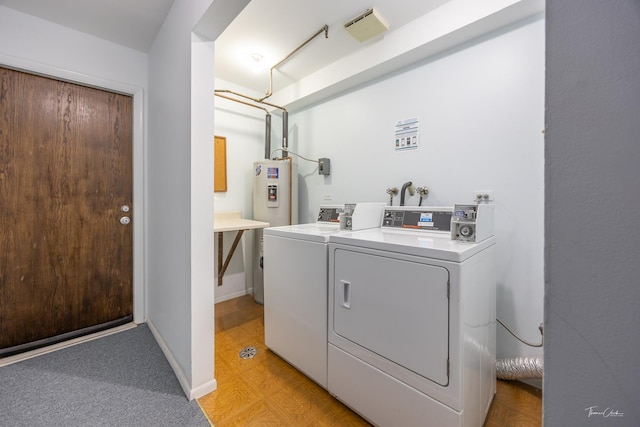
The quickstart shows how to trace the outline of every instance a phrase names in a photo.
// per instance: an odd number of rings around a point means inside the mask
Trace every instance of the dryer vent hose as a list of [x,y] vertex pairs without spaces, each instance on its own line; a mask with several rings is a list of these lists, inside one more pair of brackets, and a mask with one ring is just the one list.
[[543,375],[543,361],[542,357],[521,357],[515,358],[498,359],[496,362],[496,373],[498,379],[508,380],[531,379],[542,379]]

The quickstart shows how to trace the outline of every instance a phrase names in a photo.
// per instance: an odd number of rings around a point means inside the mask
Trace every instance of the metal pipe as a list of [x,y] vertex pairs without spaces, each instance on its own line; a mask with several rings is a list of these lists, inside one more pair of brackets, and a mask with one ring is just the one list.
[[286,157],[289,163],[289,224],[293,226],[293,169],[293,159],[289,157]]
[[393,197],[398,194],[398,189],[395,187],[391,187],[393,188],[388,188],[387,187],[386,192],[389,196],[389,206],[392,206],[393,204]]
[[266,126],[265,133],[265,159],[270,159],[271,143],[271,115],[267,109],[263,107],[259,106],[240,100],[224,95],[218,92],[234,92],[228,91],[214,91],[215,96],[216,96],[236,102],[249,106],[263,110],[266,114],[265,119]]
[[427,196],[429,191],[428,188],[424,187],[417,187],[416,190],[420,197],[419,198],[419,202],[418,206],[421,206],[423,199]]
[[287,111],[283,111],[283,117],[282,115],[283,125],[283,138],[282,145],[283,149],[282,153],[282,157],[288,157],[288,113]]
[[272,95],[273,83],[273,70],[278,67],[316,37],[323,32],[325,33],[325,38],[328,38],[328,25],[324,25],[319,31],[307,40],[270,69],[270,86],[269,91],[265,97],[261,98],[256,98],[233,91],[229,90],[214,90],[214,95],[227,99],[257,108],[263,109],[267,113],[266,122],[265,151],[265,158],[268,159],[270,155],[271,140],[270,142],[271,117],[269,113],[265,108],[223,95],[221,93],[229,93],[252,101],[261,104],[267,105],[279,109],[283,112],[283,143],[282,141],[283,150],[282,157],[288,157],[288,111],[283,107],[263,101]]
[[271,148],[271,115],[267,113],[267,115],[265,121],[266,126],[265,133],[265,159],[269,159],[270,158]]
[[405,200],[405,192],[408,187],[410,194],[410,195],[414,195],[415,191],[413,185],[411,181],[410,181],[403,184],[400,195],[401,199],[400,202],[400,206],[404,206]]
[[277,68],[306,45],[319,35],[324,32],[325,34],[325,38],[328,38],[328,29],[329,29],[328,25],[324,25],[319,31],[312,36],[290,53],[284,58],[279,62],[270,68],[270,81],[269,90],[264,97],[259,100],[261,101],[272,96],[273,92],[273,70]]
[[[264,98],[256,98],[230,90],[214,90],[215,95],[251,106],[261,108],[256,106],[227,96],[221,95],[221,93],[227,93],[248,99],[254,102],[270,106],[279,109],[283,112],[283,137],[282,146],[283,148],[282,157],[288,157],[288,111],[283,107],[263,101],[272,95],[273,89],[273,70],[282,64],[306,45],[323,32],[325,33],[325,38],[328,38],[328,25],[324,25],[321,29],[276,64],[270,69],[270,86],[269,91]],[[268,142],[265,143],[265,158],[270,158],[270,117],[269,115],[267,127],[268,125]]]
[[268,110],[266,108],[256,105],[240,100],[233,98],[228,96],[222,95],[218,92],[226,92],[236,94],[234,93],[226,90],[222,91],[214,90],[214,95],[219,97],[247,105],[256,108],[263,110],[266,114],[270,114]]
[[[279,109],[283,111],[287,111],[284,107],[262,101],[261,99],[255,98],[234,91],[223,89],[225,90],[219,90],[218,89],[214,90],[215,95],[222,96],[217,94],[222,93],[228,93],[248,99],[257,103],[259,103],[273,107]],[[232,98],[227,98],[230,99]]]
[[[268,111],[264,108],[229,97],[221,94],[222,93],[227,93],[248,99],[252,101],[273,107],[282,110],[283,114],[283,147],[284,149],[282,157],[287,157],[289,152],[285,150],[288,148],[288,113],[286,108],[257,99],[231,90],[214,90],[215,95],[258,108],[263,109],[268,115]],[[268,132],[269,138],[268,146],[269,152],[265,147],[265,158],[270,158],[270,131],[271,127],[269,117],[269,128]]]

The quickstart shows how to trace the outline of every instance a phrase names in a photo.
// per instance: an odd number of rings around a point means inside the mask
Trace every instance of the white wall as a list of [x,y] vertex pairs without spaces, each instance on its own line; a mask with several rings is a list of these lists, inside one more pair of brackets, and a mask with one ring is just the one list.
[[0,65],[6,66],[91,86],[133,95],[134,103],[134,166],[133,170],[134,178],[133,222],[134,230],[134,320],[139,323],[145,320],[144,259],[144,187],[144,126],[145,94],[147,86],[147,55],[41,19],[0,6]]
[[[495,191],[498,262],[498,317],[528,341],[540,342],[538,327],[543,319],[543,174],[544,52],[544,19],[538,15],[439,54],[424,61],[289,115],[289,146],[291,151],[313,159],[327,157],[331,159],[332,176],[318,176],[316,164],[299,160],[299,196],[300,222],[312,222],[320,204],[362,201],[389,201],[384,189],[394,186],[400,188],[407,181],[431,189],[425,204],[442,205],[471,202],[473,189],[490,189]],[[396,121],[416,116],[420,121],[420,148],[411,152],[395,152],[394,147],[394,126]],[[498,326],[498,357],[541,355],[541,350],[523,346]],[[272,146],[279,146],[281,131],[277,123],[273,129]],[[230,164],[230,168],[246,168],[248,159],[242,158]],[[419,198],[407,196],[407,204],[417,205]],[[245,194],[250,194],[251,186],[246,184]]]
[[[192,30],[211,3],[207,0],[197,1],[177,0],[173,5],[149,53],[149,85],[148,204],[148,319],[151,328],[177,374],[183,388],[189,397],[215,389],[213,377],[213,327],[194,339],[192,332],[192,317],[208,324],[213,317],[212,269],[191,264],[193,259],[199,257],[195,250],[202,249],[198,239],[192,239],[193,227],[199,227],[200,233],[212,240],[211,223],[201,224],[191,216],[193,211],[200,209],[212,216],[212,198],[209,185],[192,180],[192,172],[200,175],[199,170],[211,155],[211,140],[203,140],[192,143],[191,125]],[[207,365],[193,365],[192,356],[198,352],[211,356]],[[194,150],[201,150],[201,156],[192,156],[192,145]],[[197,303],[192,300],[192,296],[198,295]]]
[[80,82],[92,77],[116,83],[125,84],[146,88],[147,74],[147,54],[115,44],[5,7],[0,5],[0,54],[20,60],[32,62],[34,66],[45,66],[75,75]]
[[[213,41],[247,2],[230,0],[176,0],[149,52],[149,65],[148,226],[147,266],[148,270],[148,318],[150,326],[189,398],[197,398],[215,389],[213,347],[214,330],[213,319],[214,302],[213,233],[213,85]],[[202,19],[208,22],[208,29],[191,34]]]

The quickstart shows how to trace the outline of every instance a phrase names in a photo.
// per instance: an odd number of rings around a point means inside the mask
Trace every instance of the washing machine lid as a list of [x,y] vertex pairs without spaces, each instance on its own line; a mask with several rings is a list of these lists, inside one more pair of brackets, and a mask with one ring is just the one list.
[[324,243],[328,242],[330,235],[340,232],[339,224],[321,223],[311,223],[307,224],[301,224],[264,228],[264,235],[268,235],[303,240],[320,242]]
[[344,232],[329,236],[329,242],[365,248],[370,248],[398,253],[431,258],[455,262],[461,262],[480,252],[495,243],[495,237],[493,236],[481,242],[473,243],[452,240],[448,233],[417,231],[389,230],[379,228],[348,232]]
[[330,234],[336,233],[340,231],[339,218],[339,214],[344,210],[344,205],[321,205],[318,212],[317,221],[313,223],[289,225],[266,228],[263,234],[268,235],[299,239],[302,240],[322,242],[326,243]]

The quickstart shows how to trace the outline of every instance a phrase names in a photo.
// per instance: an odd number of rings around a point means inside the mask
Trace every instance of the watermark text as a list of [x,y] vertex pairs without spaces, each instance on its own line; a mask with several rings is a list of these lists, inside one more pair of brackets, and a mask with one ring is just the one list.
[[585,408],[588,418],[592,418],[590,417],[595,416],[606,418],[624,417],[625,414],[616,409],[608,408],[602,408],[596,405],[597,406],[593,406]]

